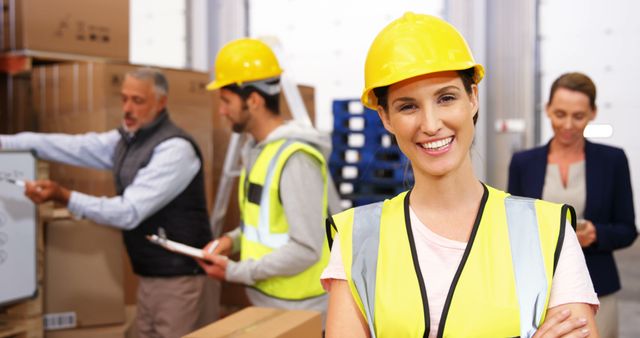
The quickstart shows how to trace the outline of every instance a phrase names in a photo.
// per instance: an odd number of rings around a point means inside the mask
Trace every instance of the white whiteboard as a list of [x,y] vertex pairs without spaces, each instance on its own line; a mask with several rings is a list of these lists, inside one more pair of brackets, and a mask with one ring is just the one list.
[[[6,304],[34,296],[36,291],[36,207],[29,199],[24,196],[24,188],[0,179],[0,305]],[[32,153],[27,151],[0,151],[0,177],[4,178],[22,180],[34,180],[36,176],[36,160]]]

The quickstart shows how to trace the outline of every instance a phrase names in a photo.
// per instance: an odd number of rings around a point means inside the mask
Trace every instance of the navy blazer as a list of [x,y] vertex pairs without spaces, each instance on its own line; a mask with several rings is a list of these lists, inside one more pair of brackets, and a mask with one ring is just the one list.
[[[585,148],[586,190],[586,199],[584,218],[591,221],[596,227],[596,242],[583,250],[596,293],[600,296],[610,294],[620,289],[619,277],[612,252],[631,245],[637,236],[637,233],[629,168],[627,158],[623,150],[618,148],[586,141]],[[549,143],[546,145],[514,154],[511,160],[509,169],[508,192],[515,195],[541,199],[545,180]]]

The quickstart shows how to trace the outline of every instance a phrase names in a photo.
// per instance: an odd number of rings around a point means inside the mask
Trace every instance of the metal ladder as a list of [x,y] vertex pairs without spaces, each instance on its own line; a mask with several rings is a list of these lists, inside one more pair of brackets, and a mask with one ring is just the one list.
[[[221,178],[216,193],[215,201],[210,220],[211,228],[214,239],[220,236],[224,226],[224,221],[227,213],[233,182],[236,177],[239,177],[242,169],[239,159],[242,147],[244,143],[245,139],[244,135],[239,133],[232,133],[225,157]],[[298,121],[308,126],[312,126],[310,118],[299,91],[294,80],[291,75],[291,71],[282,74],[280,81],[286,102],[287,102],[294,120]],[[260,39],[271,47],[283,69],[288,69],[285,57],[279,42],[275,37],[265,37]],[[328,172],[328,193],[332,196],[339,196],[330,174]]]

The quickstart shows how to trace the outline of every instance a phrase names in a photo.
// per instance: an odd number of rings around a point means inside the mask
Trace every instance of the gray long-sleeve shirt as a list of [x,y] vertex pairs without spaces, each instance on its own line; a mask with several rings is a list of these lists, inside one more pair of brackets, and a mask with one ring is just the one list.
[[[297,152],[290,157],[284,166],[280,182],[280,193],[284,210],[289,226],[289,240],[285,245],[262,257],[258,260],[247,260],[239,262],[229,262],[226,273],[226,280],[252,286],[258,281],[277,276],[285,276],[298,274],[305,270],[320,259],[325,241],[325,233],[323,201],[324,182],[318,162],[309,155],[302,152]],[[300,301],[289,301],[270,297],[252,288],[247,288],[248,299],[255,305],[292,309],[306,309],[319,311],[326,315],[327,295]],[[264,147],[266,142],[248,148],[245,154],[245,166],[248,173]],[[239,250],[240,228],[226,234],[234,240],[234,250]],[[329,209],[333,211],[339,210],[339,202],[337,195],[329,194]],[[267,142],[273,139],[276,135],[284,133],[277,130],[270,137]],[[310,139],[301,138],[315,145]]]

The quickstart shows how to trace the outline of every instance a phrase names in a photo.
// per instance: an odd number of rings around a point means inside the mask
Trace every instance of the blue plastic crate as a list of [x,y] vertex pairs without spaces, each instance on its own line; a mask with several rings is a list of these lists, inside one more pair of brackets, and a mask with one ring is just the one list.
[[334,115],[339,114],[359,114],[363,115],[371,113],[378,115],[376,112],[363,106],[359,99],[346,99],[344,100],[334,100],[332,106],[332,110]]
[[406,164],[398,163],[391,164],[389,163],[377,163],[373,164],[346,165],[342,166],[333,165],[329,167],[333,178],[337,181],[344,182],[352,182],[355,184],[376,184],[381,186],[385,186],[409,183],[414,182],[413,173]]
[[347,199],[351,199],[355,196],[366,195],[382,195],[391,197],[409,189],[413,186],[413,182],[406,182],[382,185],[378,184],[374,184],[356,181],[343,180],[336,182],[336,187],[342,197]]
[[339,166],[364,163],[365,164],[376,162],[405,163],[407,160],[406,156],[402,153],[398,147],[392,147],[388,148],[368,149],[365,148],[361,149],[342,148],[333,150],[330,159],[330,165],[335,165]]
[[334,125],[333,130],[337,133],[359,132],[372,131],[386,131],[382,122],[375,111],[365,114],[334,114]]
[[336,149],[363,149],[376,150],[382,148],[398,147],[395,138],[390,134],[385,131],[367,131],[365,132],[356,132],[342,133],[336,132],[332,133],[332,146]]
[[395,195],[391,196],[383,195],[360,195],[358,196],[353,196],[353,197],[349,199],[352,203],[353,207],[365,205],[374,203],[382,201],[395,197]]

